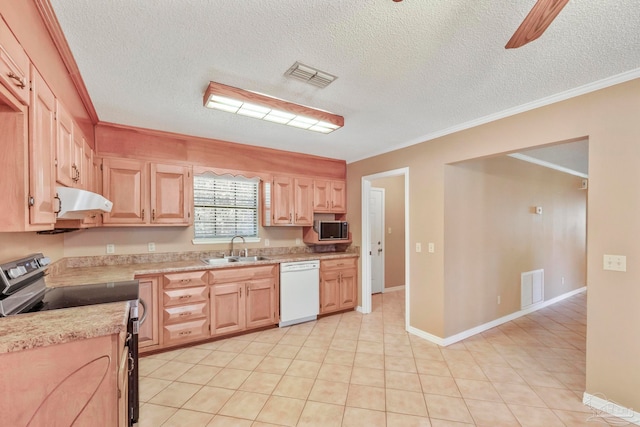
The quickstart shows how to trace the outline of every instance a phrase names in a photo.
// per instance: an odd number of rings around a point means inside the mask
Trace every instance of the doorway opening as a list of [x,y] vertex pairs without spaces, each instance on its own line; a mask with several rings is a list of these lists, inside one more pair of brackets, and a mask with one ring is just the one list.
[[[404,178],[402,197],[401,203],[404,207],[404,230],[396,230],[404,234],[404,268],[405,303],[405,329],[408,329],[410,316],[409,303],[410,299],[409,248],[409,167],[379,173],[362,177],[362,265],[362,301],[359,310],[366,314],[371,313],[372,309],[371,295],[372,293],[372,255],[375,251],[377,257],[378,241],[372,238],[371,227],[371,219],[372,211],[370,205],[372,193],[373,182],[386,178],[400,176]],[[384,277],[379,278],[384,282]]]

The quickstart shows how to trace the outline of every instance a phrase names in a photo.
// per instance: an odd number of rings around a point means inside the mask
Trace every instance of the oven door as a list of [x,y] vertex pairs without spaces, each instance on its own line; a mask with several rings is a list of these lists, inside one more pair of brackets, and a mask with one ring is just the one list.
[[128,368],[128,403],[129,427],[138,421],[139,415],[139,384],[138,351],[138,332],[139,328],[138,315],[138,300],[130,301],[130,312],[128,324]]

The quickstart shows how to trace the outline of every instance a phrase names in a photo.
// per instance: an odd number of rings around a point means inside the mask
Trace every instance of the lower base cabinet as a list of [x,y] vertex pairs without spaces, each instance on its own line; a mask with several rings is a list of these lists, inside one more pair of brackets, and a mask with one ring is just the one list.
[[124,348],[124,337],[126,333],[93,338],[10,353],[0,354],[0,362],[3,366],[2,379],[0,383],[0,413],[2,413],[2,426],[72,426],[76,427],[101,425],[127,427],[127,352]]
[[211,302],[211,336],[218,336],[271,325],[278,323],[279,319],[279,269],[277,265],[262,266],[215,270],[210,270],[209,275]]
[[328,260],[321,260],[320,265],[320,314],[343,310],[353,308],[357,305],[357,257]]
[[144,300],[145,307],[140,307],[139,318],[143,318],[146,309],[147,314],[139,329],[139,349],[141,353],[172,347],[248,330],[277,324],[279,320],[279,266],[275,264],[227,268],[204,271],[169,273],[157,276],[138,276],[140,298]]

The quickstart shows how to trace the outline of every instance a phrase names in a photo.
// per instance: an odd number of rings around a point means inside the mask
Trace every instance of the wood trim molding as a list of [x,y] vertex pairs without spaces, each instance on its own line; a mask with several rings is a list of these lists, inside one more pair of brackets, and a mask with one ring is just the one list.
[[98,116],[90,97],[87,89],[81,76],[76,62],[55,14],[49,0],[33,0],[37,8],[62,60],[68,70],[69,75],[88,114],[94,125],[98,123]]

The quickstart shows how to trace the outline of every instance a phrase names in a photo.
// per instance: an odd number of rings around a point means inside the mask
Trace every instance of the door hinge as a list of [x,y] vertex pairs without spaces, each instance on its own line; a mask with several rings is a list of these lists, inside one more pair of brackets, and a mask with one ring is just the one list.
[[118,398],[119,400],[122,396],[122,392],[119,388],[118,390]]
[[103,171],[103,164],[100,164],[100,170]]

